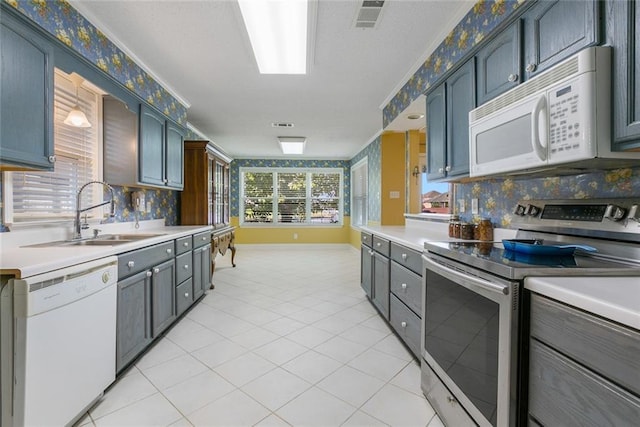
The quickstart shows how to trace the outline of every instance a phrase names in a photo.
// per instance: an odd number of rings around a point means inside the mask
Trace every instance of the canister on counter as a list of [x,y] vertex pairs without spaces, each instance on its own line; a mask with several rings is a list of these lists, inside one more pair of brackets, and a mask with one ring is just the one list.
[[461,224],[460,222],[460,238],[462,239],[469,240],[473,240],[474,238],[474,225],[470,223],[466,223],[462,222]]
[[[458,215],[452,215],[449,222],[448,229],[448,233],[449,237],[459,237],[459,223],[460,223]],[[456,223],[458,226],[458,235],[456,235]]]
[[485,218],[480,221],[477,227],[478,240],[485,241],[493,241],[493,226],[489,218]]

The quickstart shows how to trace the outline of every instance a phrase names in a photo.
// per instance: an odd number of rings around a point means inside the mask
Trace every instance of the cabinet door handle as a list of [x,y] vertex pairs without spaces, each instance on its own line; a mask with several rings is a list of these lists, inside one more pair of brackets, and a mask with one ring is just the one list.
[[56,156],[55,155],[52,155],[48,156],[48,159],[49,163],[55,163],[56,159]]
[[377,247],[380,247],[382,245],[380,244],[382,243],[378,242],[376,243]]
[[202,241],[206,241],[207,239],[206,235],[205,237],[204,235],[202,238]]
[[407,254],[405,253],[404,252],[401,256],[403,261],[406,261],[407,257]]
[[128,261],[127,266],[130,269],[134,267],[135,266],[135,262],[133,261]]
[[508,76],[508,80],[509,82],[513,82],[517,81],[518,77],[518,74],[515,74],[513,73]]
[[401,321],[401,326],[402,328],[406,328],[407,324],[407,323],[403,321],[402,323]]
[[525,70],[528,72],[532,72],[536,70],[536,64],[534,63],[530,63],[526,66]]
[[369,250],[369,255],[372,256],[374,255],[374,252],[371,250]]
[[160,272],[159,268],[154,268],[153,271],[154,274],[158,274]]
[[185,298],[188,298],[189,297],[189,293],[188,292],[184,294]]
[[151,271],[147,271],[146,273],[146,277],[151,277],[152,275]]
[[184,247],[188,247],[189,245],[189,243],[188,242],[184,242],[183,245]]
[[452,171],[451,170],[451,165],[450,167],[449,165],[445,167],[445,171],[448,172]]
[[438,171],[440,173],[444,173],[444,168],[439,168]]
[[407,289],[407,285],[406,283],[402,283],[401,286],[402,289],[405,290]]
[[186,270],[190,269],[189,268],[189,266],[187,263],[186,266],[185,264],[183,268]]
[[172,248],[171,250],[170,248],[166,250],[167,254],[171,254],[172,252]]

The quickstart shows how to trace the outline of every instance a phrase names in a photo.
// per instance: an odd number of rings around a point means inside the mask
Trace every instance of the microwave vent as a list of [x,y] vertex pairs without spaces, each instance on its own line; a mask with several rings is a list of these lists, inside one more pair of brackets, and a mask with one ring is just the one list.
[[530,95],[547,88],[579,72],[579,61],[577,56],[575,56],[546,72],[518,86],[504,94],[494,99],[471,111],[470,116],[470,121],[475,121],[504,108]]

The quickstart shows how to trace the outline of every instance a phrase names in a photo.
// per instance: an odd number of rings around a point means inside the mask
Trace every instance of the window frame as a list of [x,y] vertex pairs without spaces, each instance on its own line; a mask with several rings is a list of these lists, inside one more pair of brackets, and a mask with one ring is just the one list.
[[[356,229],[359,229],[368,225],[369,209],[368,202],[369,204],[369,182],[368,175],[369,171],[368,160],[368,156],[367,155],[350,167],[351,183],[351,198],[350,202],[351,210],[351,226]],[[363,167],[367,169],[363,176],[366,181],[365,184],[365,193],[363,197],[363,222],[362,224],[354,222],[357,203],[356,205],[357,193],[355,190],[357,184],[354,176],[357,170]]]
[[[16,172],[4,171],[2,177],[3,223],[15,228],[47,225],[72,221],[75,216],[75,211],[66,213],[40,213],[15,215],[14,210],[14,174],[23,172]],[[95,103],[95,113],[91,121],[96,137],[94,151],[92,156],[94,165],[91,180],[103,180],[103,167],[102,160],[103,142],[102,119],[102,96],[106,93],[90,82],[85,80],[79,90],[81,97],[86,97],[89,93]],[[68,126],[61,123],[60,119],[54,113],[54,153],[57,158],[60,151],[56,151],[56,138],[62,132],[57,126]],[[93,206],[103,201],[103,191],[91,191],[89,198]],[[87,212],[87,219],[102,219],[106,208],[96,209]],[[64,83],[59,84],[69,86],[70,81],[67,73],[55,67],[55,79],[65,79]],[[75,188],[76,195],[79,188]],[[39,171],[33,173],[45,173]],[[68,90],[63,87],[63,91]]]
[[[265,167],[240,167],[238,171],[239,192],[238,203],[238,215],[239,225],[245,227],[271,228],[292,227],[318,227],[322,228],[331,227],[341,227],[344,223],[344,173],[342,168],[293,168],[281,167],[277,168]],[[306,182],[305,209],[305,222],[278,222],[278,200],[277,173],[295,174],[296,173],[304,173]],[[273,184],[272,207],[272,217],[270,222],[245,222],[245,173],[272,173]],[[312,190],[311,183],[313,174],[335,174],[339,175],[338,214],[338,221],[325,223],[321,222],[311,222]]]

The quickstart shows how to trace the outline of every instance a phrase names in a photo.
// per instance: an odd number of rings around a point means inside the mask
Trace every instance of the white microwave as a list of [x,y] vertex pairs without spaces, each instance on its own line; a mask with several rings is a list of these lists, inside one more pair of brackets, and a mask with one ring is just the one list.
[[608,47],[591,47],[581,51],[543,73],[469,112],[470,133],[470,176],[475,177],[500,174],[527,173],[535,170],[564,167],[580,169],[624,166],[626,159],[637,163],[640,156],[639,152],[616,152],[611,150],[611,61],[612,49]]

